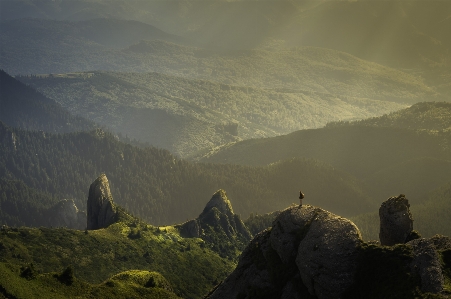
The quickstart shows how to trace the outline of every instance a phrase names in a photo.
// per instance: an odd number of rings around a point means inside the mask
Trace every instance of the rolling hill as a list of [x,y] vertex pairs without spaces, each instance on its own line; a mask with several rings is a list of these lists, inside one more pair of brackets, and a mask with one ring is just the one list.
[[[170,51],[149,51],[155,62],[151,67],[167,72],[173,72],[166,67],[172,63],[177,66],[182,77],[155,73],[133,73],[99,72],[61,74],[48,76],[21,76],[17,78],[58,102],[74,114],[81,115],[120,133],[168,150],[182,157],[187,157],[207,152],[218,146],[241,139],[275,136],[301,129],[322,127],[329,121],[368,118],[403,108],[406,104],[426,98],[431,100],[437,96],[422,83],[400,72],[382,67],[373,68],[365,62],[347,55],[340,58],[340,53],[324,50],[330,54],[328,61],[314,49],[302,49],[298,51],[284,52],[281,57],[269,52],[247,52],[237,57],[219,56],[215,54],[206,58],[196,58],[196,53],[186,52],[182,49],[195,49],[175,46],[174,54]],[[288,64],[283,64],[286,57],[297,63],[289,66],[293,74],[289,74]],[[204,68],[211,72],[197,79],[186,79],[204,72]],[[343,80],[337,72],[349,72],[349,81]],[[237,85],[221,83],[228,82],[229,78],[239,81]],[[270,65],[276,66],[271,74],[264,70]],[[283,82],[282,73],[293,82]],[[261,87],[242,86],[242,84],[256,85]],[[213,73],[218,73],[216,77],[208,76]],[[156,42],[157,50],[162,43]]]
[[[448,127],[447,116],[451,105],[447,103],[420,103],[409,108],[390,115],[349,124],[329,125],[322,129],[298,131],[284,136],[262,139],[248,140],[224,147],[217,152],[203,159],[203,161],[219,163],[231,163],[247,165],[264,165],[278,161],[295,157],[311,158],[324,161],[363,180],[371,190],[371,198],[386,198],[391,192],[408,194],[413,203],[418,203],[424,194],[430,192],[439,185],[451,179],[447,166],[451,160],[450,141],[451,136]],[[408,129],[411,123],[417,124],[412,129]],[[410,115],[415,112],[416,118]]]
[[16,80],[0,69],[0,120],[8,125],[25,129],[40,130],[47,132],[60,133],[95,129],[95,125],[91,122],[81,117],[73,116],[58,103],[44,96],[32,88]]

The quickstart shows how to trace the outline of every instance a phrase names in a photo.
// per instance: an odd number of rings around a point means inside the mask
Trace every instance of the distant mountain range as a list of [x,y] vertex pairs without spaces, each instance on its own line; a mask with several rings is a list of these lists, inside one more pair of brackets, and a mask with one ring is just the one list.
[[132,20],[154,25],[165,31],[194,40],[198,45],[222,49],[246,49],[265,46],[287,47],[294,46],[316,46],[344,51],[364,59],[370,60],[396,67],[430,66],[439,65],[449,67],[450,52],[451,4],[447,1],[355,1],[351,2],[337,1],[213,1],[180,1],[174,2],[144,1],[93,1],[55,1],[51,2],[16,0],[3,0],[0,16],[1,20],[32,18],[78,21],[99,18],[114,18]]
[[[333,120],[359,119],[379,115],[405,107],[403,103],[420,98],[415,93],[433,96],[424,86],[412,84],[408,89],[398,89],[393,81],[392,90],[385,93],[384,100],[367,98],[376,94],[358,96],[359,90],[353,92],[350,84],[326,79],[319,89],[323,92],[311,91],[315,87],[304,90],[274,89],[246,87],[201,80],[195,80],[154,73],[130,73],[92,72],[45,76],[17,77],[21,81],[34,87],[47,96],[58,102],[75,115],[81,115],[106,127],[113,131],[168,150],[182,157],[187,157],[208,152],[218,146],[244,139],[273,136],[288,133],[298,129],[320,127]],[[333,86],[340,86],[344,94],[333,94],[324,89],[334,90]],[[312,71],[310,76],[321,76]]]
[[371,190],[372,198],[385,198],[394,192],[408,194],[413,203],[418,203],[424,195],[445,183],[451,181],[451,173],[448,166],[451,160],[451,132],[449,128],[449,116],[451,109],[451,103],[418,103],[407,109],[385,116],[348,124],[332,124],[320,129],[312,130],[302,130],[284,136],[262,139],[248,140],[224,147],[210,156],[205,157],[202,161],[220,163],[230,163],[246,165],[265,165],[294,157],[312,158],[324,161],[365,181]]

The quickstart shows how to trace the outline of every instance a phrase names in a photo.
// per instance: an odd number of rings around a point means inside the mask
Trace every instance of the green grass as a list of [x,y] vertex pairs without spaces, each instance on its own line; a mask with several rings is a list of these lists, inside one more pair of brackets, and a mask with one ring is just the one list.
[[[80,231],[64,229],[36,228],[10,228],[0,231],[0,260],[3,264],[3,274],[0,283],[6,291],[19,298],[36,298],[34,290],[39,290],[40,286],[49,291],[57,284],[65,285],[58,294],[64,294],[66,288],[75,295],[78,284],[82,290],[86,285],[95,286],[91,288],[94,297],[108,289],[119,298],[128,292],[127,289],[134,290],[139,294],[148,294],[149,290],[144,290],[146,285],[165,286],[171,285],[177,295],[187,298],[198,298],[208,292],[212,286],[225,278],[232,270],[235,265],[232,261],[222,258],[200,239],[183,239],[173,227],[156,228],[131,218],[127,221],[113,224],[109,228],[92,231]],[[20,276],[20,268],[29,266],[32,262],[38,277],[28,280]],[[61,273],[71,265],[76,279],[73,284],[68,283]],[[25,282],[31,286],[22,290],[13,286]],[[130,238],[130,233],[134,230],[139,230],[139,237]],[[6,274],[8,268],[9,264],[16,276]],[[57,277],[52,276],[54,272],[60,273]],[[165,292],[159,291],[162,297]]]

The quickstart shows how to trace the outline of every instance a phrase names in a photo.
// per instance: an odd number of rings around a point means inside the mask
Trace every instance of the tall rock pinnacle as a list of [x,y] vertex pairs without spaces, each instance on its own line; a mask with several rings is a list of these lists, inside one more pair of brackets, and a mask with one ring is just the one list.
[[113,203],[113,198],[110,191],[109,184],[108,180],[105,174],[101,174],[91,185],[89,190],[89,194],[87,204],[87,229],[92,230],[104,228],[115,222],[116,218],[116,209]]
[[413,229],[413,220],[409,209],[410,205],[404,195],[402,194],[396,197],[391,197],[384,202],[382,204],[379,210],[380,222],[380,231],[379,236],[381,244],[391,246],[409,241],[408,238]]

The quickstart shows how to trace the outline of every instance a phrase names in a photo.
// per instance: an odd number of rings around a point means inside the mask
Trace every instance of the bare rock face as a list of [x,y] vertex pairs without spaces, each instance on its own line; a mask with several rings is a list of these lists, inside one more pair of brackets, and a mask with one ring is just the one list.
[[301,206],[296,206],[284,210],[280,214],[274,221],[270,239],[272,247],[276,250],[281,260],[285,263],[294,262],[298,253],[298,246],[308,230],[310,224],[317,215],[322,210],[308,205]]
[[358,248],[362,242],[361,234],[357,227],[349,220],[335,215],[326,211],[322,211],[313,219],[305,236],[299,246],[296,261],[303,283],[308,288],[310,295],[315,295],[319,298],[342,298],[344,293],[354,282],[354,275],[357,269]]
[[270,294],[275,291],[275,287],[272,281],[270,272],[268,270],[264,265],[268,262],[266,257],[271,249],[269,239],[269,230],[265,230],[256,235],[249,245],[245,249],[242,254],[236,269],[221,283],[217,289],[207,296],[207,298],[215,299],[232,298],[250,298],[258,294],[253,294],[251,290],[265,290],[266,294]]
[[113,203],[113,198],[110,191],[109,184],[108,180],[105,174],[102,174],[92,183],[89,190],[89,194],[87,204],[87,230],[93,230],[107,227],[116,221],[116,209]]
[[274,220],[272,228],[257,234],[244,251],[234,272],[206,298],[304,298],[313,295],[319,298],[341,298],[345,290],[352,285],[357,265],[358,248],[362,242],[360,233],[356,226],[350,221],[318,208],[307,205],[293,206],[281,212],[279,216]]
[[380,222],[380,231],[379,236],[381,245],[392,246],[396,244],[405,243],[408,239],[413,229],[413,220],[409,209],[410,205],[404,195],[402,194],[397,197],[391,197],[382,204],[379,210]]
[[441,236],[436,236],[429,239],[418,239],[408,242],[407,244],[413,247],[414,258],[410,265],[412,273],[415,273],[421,277],[421,289],[423,292],[436,293],[436,294],[442,292],[444,288],[444,277],[442,271],[440,257],[437,251],[440,250],[451,250],[451,240],[449,237]]

